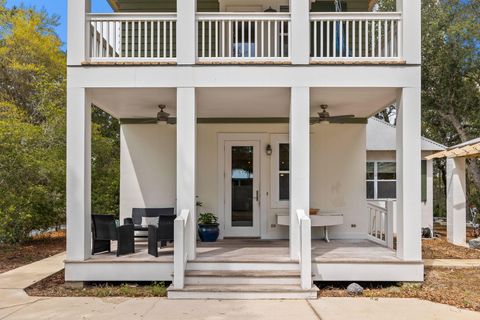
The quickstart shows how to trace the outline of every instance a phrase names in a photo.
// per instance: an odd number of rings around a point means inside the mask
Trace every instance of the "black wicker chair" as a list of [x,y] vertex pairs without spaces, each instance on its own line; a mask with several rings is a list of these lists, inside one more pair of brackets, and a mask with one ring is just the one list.
[[92,214],[92,233],[93,237],[92,254],[93,255],[100,252],[111,251],[111,241],[117,241],[117,256],[122,255],[135,253],[134,244],[134,229],[133,225],[125,225],[117,227],[113,216],[109,215],[104,215]]
[[176,215],[159,215],[159,226],[157,227],[152,225],[148,226],[148,253],[153,256],[158,257],[158,242],[161,242],[161,246],[168,241],[174,241],[174,222],[176,218]]

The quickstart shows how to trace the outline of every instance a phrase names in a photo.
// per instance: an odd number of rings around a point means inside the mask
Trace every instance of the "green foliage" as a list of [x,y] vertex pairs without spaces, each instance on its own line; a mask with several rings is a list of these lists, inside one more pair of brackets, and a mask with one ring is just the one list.
[[[48,16],[45,12],[24,8],[7,9],[4,1],[0,0],[0,198],[0,242],[7,242],[11,243],[25,241],[33,230],[42,230],[65,223],[66,111],[66,55],[61,49],[61,43],[54,31],[58,18]],[[95,110],[93,114],[92,164],[93,192],[92,206],[94,211],[105,213],[118,213],[119,142],[118,131],[118,122],[101,112]]]
[[218,218],[212,213],[202,213],[199,215],[198,222],[200,224],[208,225],[217,224],[218,220]]

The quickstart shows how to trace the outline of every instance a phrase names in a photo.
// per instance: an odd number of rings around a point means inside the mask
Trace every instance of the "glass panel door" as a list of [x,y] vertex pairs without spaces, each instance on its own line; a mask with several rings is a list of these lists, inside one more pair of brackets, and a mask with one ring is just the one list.
[[258,156],[259,145],[259,141],[226,141],[225,150],[225,166],[226,170],[225,175],[225,230],[226,236],[243,237],[252,237],[259,236],[259,208],[260,204],[259,193],[259,154]]

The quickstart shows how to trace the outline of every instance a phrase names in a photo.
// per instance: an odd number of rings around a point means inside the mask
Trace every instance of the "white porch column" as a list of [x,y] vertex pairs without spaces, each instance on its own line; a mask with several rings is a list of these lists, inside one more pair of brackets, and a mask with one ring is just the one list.
[[465,158],[447,158],[447,182],[446,180],[447,187],[447,240],[451,243],[458,245],[465,245],[466,241],[466,212],[467,208],[466,203],[466,165]]
[[177,0],[177,24],[176,41],[177,63],[181,65],[191,65],[195,64],[197,52],[196,51],[197,46],[196,25],[196,20],[197,0]]
[[402,26],[399,46],[401,51],[403,47],[403,57],[406,61],[407,64],[421,64],[421,0],[397,0],[397,11],[402,12]]
[[289,133],[290,141],[290,227],[289,231],[290,255],[292,259],[298,259],[300,252],[300,227],[297,218],[296,210],[302,209],[308,214],[310,204],[309,199],[310,151],[310,88],[306,87],[291,87],[291,94],[290,121]]
[[67,207],[67,260],[73,260],[82,261],[90,257],[91,251],[91,103],[87,91],[83,88],[69,88],[67,90],[67,193],[66,197]]
[[68,0],[68,30],[67,53],[68,51],[67,62],[67,66],[76,65],[81,65],[88,57],[87,53],[88,51],[88,43],[87,38],[89,35],[89,26],[86,22],[86,14],[91,11],[91,0]]
[[186,237],[186,246],[189,259],[194,259],[196,252],[196,121],[195,88],[177,88],[177,184],[177,214],[181,214],[181,210],[189,209],[190,213],[187,224]]
[[310,56],[310,24],[309,20],[310,18],[310,0],[290,0],[291,24],[291,31],[289,34],[291,45],[290,49],[291,53],[292,64],[309,64]]
[[420,88],[403,88],[397,110],[397,127],[396,131],[397,147],[397,227],[397,256],[402,259],[407,260],[421,260],[421,168],[420,164],[421,154],[421,111]]

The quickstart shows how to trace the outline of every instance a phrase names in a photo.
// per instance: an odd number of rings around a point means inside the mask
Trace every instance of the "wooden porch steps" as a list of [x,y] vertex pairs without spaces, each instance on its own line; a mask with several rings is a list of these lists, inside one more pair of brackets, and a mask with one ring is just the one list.
[[[245,300],[254,299],[316,299],[318,294],[318,288],[314,285],[309,289],[305,290],[301,288],[300,270],[298,270],[298,263],[295,264],[297,268],[294,270],[290,264],[283,264],[283,268],[278,268],[271,270],[259,268],[256,264],[252,265],[248,264],[214,263],[209,271],[204,264],[201,268],[187,269],[185,275],[185,287],[180,289],[170,286],[168,290],[168,299],[209,299],[222,300],[241,299]],[[243,266],[243,270],[239,268]]]

